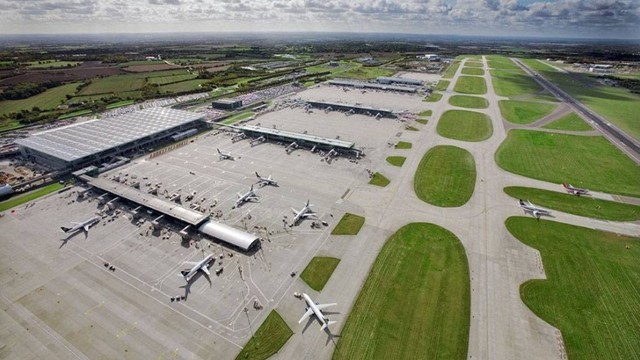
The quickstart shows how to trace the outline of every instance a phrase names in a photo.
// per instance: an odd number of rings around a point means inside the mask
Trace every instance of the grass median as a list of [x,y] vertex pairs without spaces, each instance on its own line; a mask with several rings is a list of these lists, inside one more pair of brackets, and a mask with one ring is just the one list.
[[439,135],[456,140],[475,142],[486,140],[491,137],[493,130],[490,119],[485,114],[477,112],[462,110],[449,110],[442,115],[437,125],[436,129]]

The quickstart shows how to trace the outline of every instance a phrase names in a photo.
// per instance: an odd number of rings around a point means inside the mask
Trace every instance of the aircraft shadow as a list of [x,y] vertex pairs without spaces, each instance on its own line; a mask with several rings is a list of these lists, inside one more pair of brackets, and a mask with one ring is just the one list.
[[199,271],[184,285],[179,287],[185,290],[184,296],[184,300],[185,302],[188,298],[188,297],[191,292],[191,288],[196,281],[201,277],[204,276],[207,280],[209,283],[211,289],[212,285],[212,282],[209,275],[201,271]]
[[[81,231],[77,231],[73,233],[68,235],[62,239],[61,240],[62,243],[61,244],[58,249],[60,249],[66,245],[69,241],[80,233],[81,233]],[[85,240],[89,239],[88,238],[88,233],[84,233],[85,237]]]

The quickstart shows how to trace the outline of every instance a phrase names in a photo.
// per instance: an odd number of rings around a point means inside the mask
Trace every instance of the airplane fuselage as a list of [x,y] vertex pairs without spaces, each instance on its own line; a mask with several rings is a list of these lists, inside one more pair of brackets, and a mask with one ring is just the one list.
[[84,230],[87,231],[89,227],[100,221],[100,217],[96,216],[95,216],[76,225],[70,228],[62,227],[61,228],[64,232],[68,234],[73,233],[80,230]]
[[209,264],[209,262],[213,260],[214,254],[211,254],[207,256],[202,260],[193,266],[187,273],[183,275],[184,279],[188,282],[198,271]]
[[321,324],[321,325],[326,326],[326,323],[327,319],[325,319],[323,314],[312,300],[307,294],[303,293],[303,297],[305,301],[308,306],[312,311],[315,316]]

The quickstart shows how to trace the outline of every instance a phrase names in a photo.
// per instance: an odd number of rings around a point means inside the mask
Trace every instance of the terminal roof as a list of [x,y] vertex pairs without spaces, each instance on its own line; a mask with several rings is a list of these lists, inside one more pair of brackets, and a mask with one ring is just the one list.
[[123,145],[202,118],[202,115],[186,111],[167,108],[152,108],[133,112],[100,120],[93,120],[41,132],[24,139],[16,140],[16,144],[46,153],[66,161],[72,161]]
[[242,131],[246,131],[284,138],[294,141],[298,140],[312,143],[316,143],[341,148],[353,148],[354,143],[337,139],[333,139],[317,136],[281,130],[268,128],[249,125],[247,125],[240,127],[235,127]]

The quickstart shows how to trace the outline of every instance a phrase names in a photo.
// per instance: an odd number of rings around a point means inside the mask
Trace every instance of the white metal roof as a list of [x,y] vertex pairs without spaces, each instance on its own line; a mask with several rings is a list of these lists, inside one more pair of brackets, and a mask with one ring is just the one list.
[[123,145],[202,118],[202,115],[186,111],[160,107],[142,110],[108,118],[103,120],[94,120],[58,128],[34,134],[28,138],[15,140],[16,144],[42,152],[66,161],[72,161]]
[[221,240],[233,245],[246,251],[250,249],[258,239],[258,237],[254,235],[235,228],[215,221],[209,221],[198,227],[200,232],[210,236]]
[[319,136],[298,133],[282,130],[249,125],[245,125],[237,128],[244,131],[250,131],[263,134],[279,136],[293,140],[299,140],[331,146],[348,149],[353,148],[355,144],[352,142],[336,139],[332,139]]

